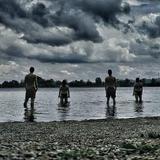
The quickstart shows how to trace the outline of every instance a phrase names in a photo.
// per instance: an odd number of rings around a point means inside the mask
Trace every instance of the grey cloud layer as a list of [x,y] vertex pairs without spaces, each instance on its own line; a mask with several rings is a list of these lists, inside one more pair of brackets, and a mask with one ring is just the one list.
[[[0,32],[5,31],[5,35],[6,39],[1,36],[0,40],[4,46],[0,47],[1,54],[10,59],[15,57],[20,58],[25,57],[23,58],[35,59],[41,62],[58,63],[67,63],[96,62],[96,58],[93,59],[91,54],[94,53],[93,44],[100,43],[104,41],[103,33],[99,33],[100,25],[106,25],[117,26],[120,22],[116,17],[116,15],[126,12],[128,5],[121,5],[123,4],[121,0],[76,0],[42,0],[39,2],[32,0],[26,0],[22,1],[16,0],[9,1],[11,0],[0,0],[0,27],[2,28],[7,27]],[[11,42],[12,37],[15,39]],[[107,58],[107,62],[108,60],[111,58]]]
[[137,33],[138,31],[141,36],[138,40],[137,38],[137,48],[136,46],[133,48],[132,49],[137,51],[140,46],[140,50],[137,52],[143,52],[139,54],[145,54],[149,56],[150,54],[151,58],[150,60],[155,59],[159,59],[160,55],[160,46],[159,48],[160,42],[159,43],[160,37],[160,14],[159,10],[160,6],[160,2],[156,0],[154,2],[152,1],[142,1],[146,4],[143,4],[138,7],[136,7],[135,11],[137,11],[137,21],[136,23]]
[[[139,1],[138,5],[129,6],[126,2],[128,1],[118,0],[41,0],[37,3],[37,0],[0,0],[0,57],[3,59],[27,58],[31,60],[37,60],[41,63],[84,63],[117,62],[147,61],[159,58],[159,53],[160,22],[157,7],[154,10],[155,4],[150,1],[143,2]],[[152,22],[148,17],[148,22],[144,19],[152,13],[157,16]],[[129,0],[131,5],[133,0]],[[157,6],[160,5],[156,0]]]
[[[18,32],[22,32],[25,34],[23,38],[32,43],[45,43],[51,45],[61,45],[69,43],[75,40],[90,40],[94,42],[98,42],[102,41],[102,38],[97,30],[96,26],[95,21],[101,18],[106,22],[110,21],[111,22],[115,21],[115,17],[116,13],[121,12],[121,1],[111,0],[97,0],[93,1],[89,0],[77,0],[75,1],[71,0],[67,1],[65,0],[55,1],[57,0],[51,1],[51,6],[46,7],[45,3],[40,3],[34,4],[31,8],[27,10],[22,6],[18,2],[18,0],[11,0],[13,1],[7,0],[0,0],[0,22],[6,26],[12,28]],[[71,35],[66,37],[60,33],[55,34],[45,29],[48,27],[56,27],[59,26],[64,26],[69,28],[73,30]],[[43,34],[39,35],[42,30]]]

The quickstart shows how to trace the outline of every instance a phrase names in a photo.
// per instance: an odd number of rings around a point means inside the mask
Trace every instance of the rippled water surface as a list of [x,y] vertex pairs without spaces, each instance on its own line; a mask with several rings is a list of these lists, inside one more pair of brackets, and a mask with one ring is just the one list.
[[68,106],[62,106],[59,104],[59,100],[57,96],[58,94],[58,89],[39,89],[35,102],[34,110],[30,110],[29,103],[28,105],[28,109],[24,109],[23,104],[25,92],[24,89],[0,89],[0,122],[17,121],[53,121],[74,120],[97,119],[103,119],[111,117],[116,118],[124,118],[145,117],[160,116],[160,88],[144,88],[143,103],[141,104],[136,104],[132,95],[132,88],[118,88],[117,92],[117,96],[116,100],[117,102],[115,107],[107,107],[106,102],[105,93],[103,88],[70,88],[71,94],[70,102]]

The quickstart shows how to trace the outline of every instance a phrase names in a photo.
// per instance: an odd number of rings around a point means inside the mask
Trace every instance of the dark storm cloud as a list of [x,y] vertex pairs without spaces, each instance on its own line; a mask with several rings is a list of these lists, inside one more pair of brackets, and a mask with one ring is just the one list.
[[[21,44],[21,40],[18,41],[14,43],[12,40],[7,39],[3,41],[5,42],[1,44],[3,45],[2,49],[0,44],[0,57],[4,59],[11,60],[17,59],[20,58],[20,59],[25,58],[33,60],[36,60],[40,62],[49,63],[90,63],[90,56],[91,56],[93,51],[92,48],[94,46],[84,43],[86,42],[79,42],[81,43],[74,45],[76,46],[71,46],[66,49],[65,47],[61,47],[61,49],[58,47],[51,47],[49,48],[44,45],[35,45],[29,44],[22,42]],[[81,44],[83,47],[84,48],[80,48]],[[7,40],[8,42],[9,43],[5,44]]]
[[106,23],[111,24],[116,27],[120,23],[116,17],[116,13],[117,14],[124,12],[126,13],[129,7],[128,5],[122,5],[122,1],[120,0],[119,1],[115,0],[75,0],[77,1],[73,0],[65,1],[67,0],[62,0],[58,2],[60,6],[58,11],[53,15],[54,22],[58,25],[64,25],[74,29],[76,32],[76,36],[77,36],[81,39],[87,40],[91,40],[94,42],[101,42],[102,38],[97,30],[95,23],[99,23],[101,20]]
[[30,15],[34,22],[35,20],[36,22],[44,27],[47,27],[53,24],[50,16],[51,16],[49,11],[46,7],[45,4],[41,3],[38,3],[36,4],[32,7]]
[[[42,3],[38,3],[32,7],[32,19],[41,25],[45,27],[55,25],[61,26],[65,26],[71,28],[75,31],[75,35],[71,38],[74,40],[90,40],[94,42],[101,42],[102,38],[99,33],[97,29],[96,24],[97,20],[103,19],[105,23],[106,22],[112,24],[116,23],[116,25],[118,21],[115,17],[116,14],[122,11],[121,2],[122,1],[112,0],[114,1],[108,0],[97,0],[93,1],[89,0],[79,0],[73,1],[74,0],[65,1],[67,0],[63,0],[59,1],[56,2],[58,2],[57,6],[59,6],[55,9],[54,4],[55,1],[52,1],[53,5],[52,7],[52,5],[47,9],[45,5]],[[55,13],[51,13],[51,10],[57,10]]]
[[160,36],[160,16],[159,14],[160,4],[159,0],[153,0],[155,1],[149,0],[139,0],[139,2],[142,2],[137,6],[133,7],[134,12],[133,12],[139,19],[140,25],[138,25],[138,29],[137,30],[146,35],[146,33],[149,37],[150,38],[156,38]]
[[90,40],[94,42],[100,42],[103,40],[102,39],[98,32],[96,27],[95,22],[92,17],[87,14],[75,6],[69,1],[67,1],[67,6],[65,5],[66,1],[64,1],[62,6],[61,4],[60,7],[58,11],[54,14],[51,14],[50,11],[55,9],[51,5],[51,9],[49,9],[46,8],[44,4],[40,3],[37,3],[32,9],[31,18],[36,22],[44,27],[52,27],[57,25],[58,27],[60,26],[64,26],[73,29],[74,33],[71,37],[71,38],[73,41],[80,40]]
[[107,22],[110,20],[113,20],[115,18],[115,14],[119,12],[121,12],[121,2],[123,1],[119,0],[120,1],[114,0],[110,1],[110,0],[83,0],[82,2],[81,0],[81,5],[83,10],[92,14],[96,16],[98,16],[102,18],[103,18],[104,21]]
[[47,55],[49,54],[40,53],[33,55],[28,55],[23,52],[25,51],[20,48],[16,46],[12,46],[8,48],[5,52],[8,56],[7,58],[11,60],[12,60],[16,57],[21,58],[25,58],[33,60],[37,60],[44,63],[73,63],[71,64],[77,63],[75,64],[82,63],[90,63],[89,56],[87,55],[80,55],[76,53],[69,53],[69,55],[63,55],[65,54],[58,52],[53,54]]
[[17,23],[17,18],[26,18],[26,13],[15,0],[12,1],[8,0],[0,0],[0,23],[4,24],[5,26],[10,28],[14,28],[16,30],[17,28],[19,32],[20,25],[18,21]]
[[79,11],[72,10],[74,11],[70,12],[67,12],[63,11],[57,15],[56,16],[55,20],[58,26],[59,25],[66,26],[73,29],[75,32],[75,34],[73,38],[78,40],[90,40],[94,42],[101,42],[102,40],[101,36],[100,36],[98,31],[97,30],[96,25],[94,21],[90,16],[83,12],[79,10]]
[[3,1],[5,0],[0,0],[0,11],[3,15],[4,14],[8,15],[13,18],[17,17],[17,16],[22,18],[26,17],[26,13],[25,12],[15,0],[7,0]]
[[158,16],[154,19],[156,20],[152,20],[155,22],[149,22],[143,21],[143,23],[141,27],[140,26],[141,30],[142,30],[146,32],[150,38],[156,38],[160,36],[160,16]]
[[54,56],[46,56],[43,54],[41,54],[37,56],[28,57],[26,58],[33,59],[38,60],[38,61],[46,63],[73,63],[71,64],[77,63],[75,64],[82,63],[89,63],[88,57],[86,56],[76,54],[72,53],[68,56],[60,56],[60,52],[59,54],[58,52],[56,56],[52,55]]
[[30,43],[43,43],[55,46],[56,45],[62,45],[70,43],[72,41],[71,38],[73,37],[67,37],[61,33],[54,33],[47,31],[43,27],[36,23],[35,19],[37,20],[35,16],[33,15],[38,14],[39,14],[41,15],[41,19],[39,17],[39,20],[43,21],[43,17],[41,14],[40,13],[40,7],[38,13],[37,8],[31,13],[24,10],[15,0],[13,1],[8,0],[4,1],[0,0],[0,23],[4,24],[5,26],[10,28],[14,30],[18,33],[24,33],[24,37],[22,37]]
[[24,51],[21,47],[14,45],[9,45],[11,46],[7,46],[9,47],[5,49],[0,49],[0,55],[2,59],[12,60],[16,57],[17,58],[24,58],[25,57],[24,52]]
[[[6,26],[11,28],[18,32],[24,33],[24,39],[31,43],[44,43],[50,45],[62,45],[70,43],[73,41],[82,40],[89,40],[95,42],[101,42],[102,38],[97,29],[96,24],[100,18],[104,20],[104,22],[111,23],[113,24],[118,22],[115,17],[116,14],[122,11],[121,1],[113,0],[94,0],[96,1],[88,0],[80,0],[72,1],[74,0],[65,1],[67,0],[53,1],[49,1],[51,2],[49,7],[45,6],[45,0],[44,3],[37,3],[33,5],[31,9],[27,10],[22,6],[15,0],[9,1],[11,0],[0,0],[0,22]],[[47,31],[47,27],[61,27],[59,26],[65,27],[64,26],[69,28],[73,30],[73,32],[71,35],[63,36],[57,30],[57,35]],[[40,36],[42,29],[44,33],[43,36]],[[56,7],[53,5],[57,3]],[[32,34],[36,32],[36,34]]]
[[[99,29],[102,24],[114,26],[118,25],[119,21],[116,17],[116,15],[126,12],[126,5],[122,5],[122,0],[54,0],[42,0],[41,2],[25,0],[24,1],[14,0],[0,0],[0,25],[6,27],[6,37],[14,36],[13,41],[3,39],[5,47],[0,48],[1,53],[5,53],[7,57],[18,57],[22,58],[35,59],[41,62],[58,63],[73,63],[90,62],[95,61],[95,56],[93,61],[91,57],[94,51],[91,53],[90,48],[94,47],[87,46],[89,42],[97,43],[101,43],[103,40],[103,36],[98,29]],[[66,51],[65,47],[70,49]],[[64,48],[61,51],[60,47]]]
[[64,0],[60,0],[59,3],[60,7],[59,11],[56,12],[59,13],[63,13],[60,11],[64,11],[68,12],[73,9],[73,10],[78,11],[76,10],[81,10],[86,13],[89,14],[96,16],[94,18],[100,17],[101,18],[106,22],[107,22],[114,19],[116,14],[122,12],[127,12],[127,7],[129,12],[129,5],[127,5],[127,3],[122,4],[122,0],[93,0],[95,1],[91,0],[67,0],[69,1]]
[[[140,44],[141,46],[143,45],[145,46],[141,47],[143,50],[143,52],[139,54],[145,53],[144,54],[149,56],[149,55],[154,59],[159,59],[160,57],[160,53],[159,40],[158,40],[160,36],[160,16],[156,14],[154,16],[148,17],[147,16],[147,20],[142,21],[142,25],[138,28],[138,31],[143,34],[148,36],[149,42],[142,41]],[[136,50],[136,47],[135,48]]]
[[160,48],[157,46],[159,46],[160,30],[160,21],[159,10],[160,4],[158,0],[153,1],[149,0],[143,1],[144,0],[139,0],[139,5],[132,7],[132,15],[134,16],[135,20],[135,24],[136,24],[134,29],[139,33],[139,37],[136,38],[136,42],[138,42],[132,46],[132,43],[130,50],[134,52],[137,56],[137,58],[141,60],[141,57],[147,57],[151,60],[150,61],[159,59],[160,57]]
[[73,41],[72,37],[68,36],[66,36],[62,33],[60,32],[58,33],[54,32],[54,33],[50,31],[45,31],[44,33],[44,31],[41,27],[37,27],[37,31],[36,29],[29,32],[27,31],[28,34],[24,34],[23,39],[30,43],[36,44],[41,43],[53,46],[59,46],[68,44],[72,42]]

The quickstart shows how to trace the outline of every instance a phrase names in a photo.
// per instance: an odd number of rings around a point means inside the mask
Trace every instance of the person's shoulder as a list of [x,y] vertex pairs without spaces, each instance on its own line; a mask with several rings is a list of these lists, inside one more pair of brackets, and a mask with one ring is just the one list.
[[107,80],[109,79],[109,76],[108,76],[104,79]]
[[136,81],[134,84],[134,86],[138,86],[139,85]]
[[26,73],[25,78],[29,77],[29,74],[27,74]]
[[37,78],[37,75],[33,74],[31,74],[32,77]]
[[144,83],[140,82],[140,86],[143,86],[143,84]]

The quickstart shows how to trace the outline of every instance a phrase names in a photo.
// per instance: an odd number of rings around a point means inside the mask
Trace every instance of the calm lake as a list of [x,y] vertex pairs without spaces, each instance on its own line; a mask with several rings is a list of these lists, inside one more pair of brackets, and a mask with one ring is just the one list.
[[34,110],[30,110],[29,103],[28,104],[28,109],[24,109],[23,104],[25,92],[24,89],[0,89],[0,122],[19,121],[39,121],[37,122],[46,121],[44,122],[51,121],[78,120],[93,119],[121,118],[128,118],[145,117],[160,116],[160,88],[156,87],[148,88],[144,88],[143,100],[143,104],[136,104],[132,95],[132,88],[118,88],[117,93],[117,100],[116,98],[117,103],[114,109],[112,106],[109,109],[106,104],[106,101],[104,88],[70,88],[71,95],[70,102],[68,106],[60,106],[58,96],[58,89],[48,88],[50,89],[39,89],[36,99],[35,104]]

